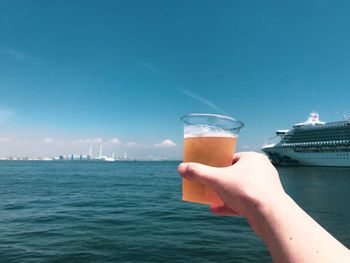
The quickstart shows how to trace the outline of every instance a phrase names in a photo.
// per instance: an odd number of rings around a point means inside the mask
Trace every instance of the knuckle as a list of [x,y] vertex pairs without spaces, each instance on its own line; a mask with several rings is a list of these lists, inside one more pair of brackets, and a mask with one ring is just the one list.
[[197,174],[198,172],[198,167],[197,169],[196,165],[192,164],[187,166],[186,174],[190,176],[193,176]]

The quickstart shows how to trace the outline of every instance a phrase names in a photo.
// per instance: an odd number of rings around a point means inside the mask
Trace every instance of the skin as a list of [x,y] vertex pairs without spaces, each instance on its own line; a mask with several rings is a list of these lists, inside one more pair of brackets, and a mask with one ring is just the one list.
[[192,181],[203,183],[215,190],[226,205],[219,207],[210,207],[213,213],[226,216],[242,216],[246,218],[257,235],[261,237],[269,250],[274,262],[291,262],[295,263],[306,262],[350,262],[350,251],[323,228],[294,202],[292,198],[286,194],[283,188],[277,171],[265,155],[252,152],[237,153],[233,159],[233,166],[221,168],[212,167],[196,163],[183,163],[179,165],[178,170],[183,177]]

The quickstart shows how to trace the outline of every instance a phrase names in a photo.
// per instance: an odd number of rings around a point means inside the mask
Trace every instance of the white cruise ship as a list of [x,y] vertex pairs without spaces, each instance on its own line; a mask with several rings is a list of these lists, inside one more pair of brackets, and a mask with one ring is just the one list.
[[295,124],[291,129],[283,130],[277,130],[276,135],[280,137],[280,141],[278,143],[266,145],[261,148],[269,157],[272,162],[277,165],[291,165],[314,166],[337,166],[350,167],[350,119],[345,119],[341,121],[325,123],[319,120],[319,115],[316,113],[312,113],[306,122]]

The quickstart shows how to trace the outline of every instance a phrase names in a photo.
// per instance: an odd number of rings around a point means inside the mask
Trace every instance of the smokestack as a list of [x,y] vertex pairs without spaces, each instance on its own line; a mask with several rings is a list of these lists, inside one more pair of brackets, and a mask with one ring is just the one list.
[[92,145],[90,145],[89,148],[89,157],[92,158]]
[[124,160],[128,159],[127,158],[127,152],[125,147],[124,149]]

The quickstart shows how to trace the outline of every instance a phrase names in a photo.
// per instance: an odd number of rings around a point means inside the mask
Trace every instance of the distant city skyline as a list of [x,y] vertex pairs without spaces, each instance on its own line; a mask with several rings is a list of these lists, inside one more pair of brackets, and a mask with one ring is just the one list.
[[233,116],[245,123],[238,144],[238,150],[259,150],[266,140],[274,135],[275,129],[283,129],[306,119],[311,111],[319,112],[322,121],[338,120],[350,112],[346,98],[350,96],[350,30],[350,1],[295,1],[288,3],[277,1],[185,1],[66,1],[13,1],[3,0],[0,4],[0,134],[0,156],[56,156],[62,154],[87,154],[91,143],[95,148],[102,142],[106,154],[120,154],[126,147],[131,158],[141,158],[149,156],[163,156],[169,158],[182,158],[182,115],[193,112],[215,113]]
[[100,155],[100,148],[102,148],[102,156],[106,156],[110,157],[114,155],[118,158],[124,158],[125,152],[128,152],[131,159],[135,158],[138,159],[155,157],[153,158],[160,158],[177,159],[181,157],[174,154],[171,154],[174,148],[178,147],[178,145],[172,141],[168,139],[161,141],[161,142],[148,145],[135,142],[123,142],[116,138],[105,139],[99,138],[88,138],[73,140],[67,140],[47,137],[40,140],[30,140],[22,138],[0,137],[0,142],[3,147],[13,148],[1,154],[0,157],[28,157],[32,158],[39,157],[49,157],[53,158],[61,155],[65,155],[69,156],[74,155],[83,155],[87,156],[89,155],[94,158],[98,158]]

